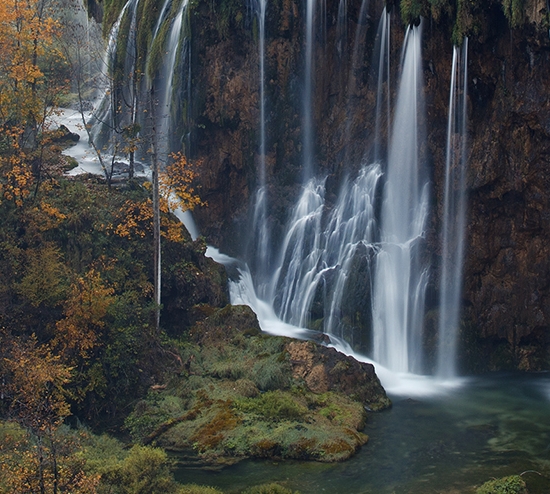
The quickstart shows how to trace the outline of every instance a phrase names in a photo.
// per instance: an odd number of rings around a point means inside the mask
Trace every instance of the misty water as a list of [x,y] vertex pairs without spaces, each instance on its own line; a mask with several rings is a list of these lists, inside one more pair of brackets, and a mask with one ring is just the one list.
[[326,464],[312,462],[248,460],[221,470],[204,470],[178,465],[177,476],[180,481],[210,485],[235,492],[248,486],[275,481],[287,487],[305,493],[430,493],[474,492],[473,487],[491,479],[521,473],[531,493],[550,493],[550,374],[497,374],[469,378],[459,388],[429,396],[390,395],[394,406],[389,410],[378,413],[370,413],[365,432],[370,438],[368,443],[351,459],[344,463]]

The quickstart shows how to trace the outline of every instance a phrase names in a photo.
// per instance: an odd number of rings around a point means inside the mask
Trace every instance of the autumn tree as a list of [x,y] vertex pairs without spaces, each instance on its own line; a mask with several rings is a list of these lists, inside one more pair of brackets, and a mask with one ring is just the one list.
[[157,154],[156,135],[154,123],[154,106],[151,104],[152,136],[152,150],[151,154],[152,168],[152,181],[145,186],[152,188],[152,197],[140,202],[128,200],[119,214],[119,221],[112,228],[116,234],[125,237],[144,236],[150,232],[153,239],[154,257],[153,261],[154,271],[154,301],[156,305],[155,326],[158,332],[160,319],[161,285],[161,236],[173,241],[182,240],[182,224],[169,214],[179,209],[183,211],[192,210],[197,206],[204,204],[193,186],[197,176],[196,170],[200,163],[191,163],[183,153],[174,153],[170,155],[170,162],[162,171]]
[[32,194],[33,182],[39,181],[42,168],[45,142],[41,139],[46,128],[48,119],[65,84],[63,73],[63,60],[55,45],[59,35],[59,24],[52,16],[52,7],[47,0],[7,0],[0,4],[0,196],[21,206],[24,200]]
[[0,446],[0,476],[9,492],[18,493],[36,492],[57,494],[69,488],[74,492],[93,492],[98,479],[86,475],[82,468],[82,464],[74,459],[68,460],[72,453],[60,438],[58,432],[65,418],[70,414],[68,384],[71,379],[72,369],[62,362],[62,358],[54,353],[50,345],[39,343],[35,335],[24,339],[15,338],[2,329],[2,339],[9,347],[0,365],[0,376],[2,384],[1,394],[3,402],[7,402],[9,416],[22,427],[24,432],[3,440]]
[[71,287],[69,295],[64,304],[64,317],[56,322],[56,333],[53,342],[54,347],[65,363],[74,367],[74,376],[73,399],[81,402],[90,391],[102,393],[105,386],[105,379],[102,372],[94,368],[94,356],[104,340],[103,335],[106,324],[105,320],[110,306],[115,302],[114,289],[106,284],[99,272],[92,268],[83,276],[77,278]]

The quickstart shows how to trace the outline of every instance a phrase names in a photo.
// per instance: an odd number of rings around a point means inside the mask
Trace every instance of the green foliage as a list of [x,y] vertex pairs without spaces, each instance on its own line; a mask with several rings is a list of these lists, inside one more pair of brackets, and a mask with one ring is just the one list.
[[82,444],[80,454],[85,458],[87,469],[91,472],[101,475],[107,474],[119,465],[125,458],[128,454],[124,444],[120,441],[106,434],[96,435],[87,432],[86,439]]
[[267,484],[263,484],[258,486],[254,486],[246,489],[241,494],[298,494],[298,491],[293,491],[282,486],[276,483],[271,483]]
[[284,362],[280,361],[279,354],[275,354],[262,359],[254,364],[252,371],[252,377],[257,386],[262,390],[270,390],[288,387],[289,383],[289,378],[285,370]]
[[256,415],[261,419],[279,421],[285,420],[300,421],[304,420],[309,411],[304,405],[299,403],[294,396],[287,392],[279,390],[265,392],[255,398],[243,398],[237,402],[237,408],[244,412]]
[[81,447],[87,436],[86,431],[77,431],[64,427],[57,429],[47,437],[39,438],[16,424],[9,422],[0,422],[0,492],[4,493],[51,492],[71,492],[75,494],[95,494],[99,481],[99,475],[89,471],[86,459],[82,454]]
[[62,261],[60,249],[56,246],[50,243],[46,243],[36,249],[28,249],[25,254],[26,259],[24,270],[24,274],[20,282],[15,284],[16,291],[23,297],[27,299],[33,307],[38,307],[43,304],[46,306],[54,307],[58,305],[66,295],[68,289],[67,270],[65,265]]
[[103,33],[105,37],[108,35],[112,27],[117,20],[127,0],[104,0]]
[[[128,203],[137,204],[147,201],[148,192],[139,187],[122,191],[110,190],[95,179],[60,179],[56,183],[41,188],[36,198],[20,209],[10,202],[0,203],[0,210],[3,220],[0,226],[0,277],[5,281],[0,287],[0,323],[9,334],[28,336],[35,333],[39,342],[51,344],[54,352],[68,365],[73,368],[71,382],[67,387],[71,395],[72,412],[93,420],[108,414],[118,414],[131,401],[144,394],[151,381],[156,381],[163,364],[172,365],[174,361],[155,340],[150,329],[154,306],[152,302],[152,232],[144,229],[141,236],[120,236],[116,229],[129,218],[127,211]],[[173,237],[163,242],[163,257],[167,263],[163,275],[165,293],[170,294],[182,275],[182,270],[172,267],[186,265],[186,270],[204,279],[204,288],[200,296],[204,297],[210,288],[204,269],[210,266],[189,239]],[[189,293],[180,299],[174,309],[178,317],[171,316],[171,308],[164,311],[166,317],[178,321],[178,331],[182,332],[181,313],[192,306],[194,293]],[[163,215],[166,225],[180,226],[178,221]]]
[[184,407],[184,403],[182,399],[173,395],[160,394],[157,392],[150,392],[145,400],[141,400],[136,406],[131,414],[125,419],[125,425],[135,440],[141,440],[151,433],[160,425],[170,419],[179,416]]
[[405,24],[413,24],[418,21],[422,13],[423,9],[422,0],[400,0],[400,7],[401,15],[402,19]]
[[[184,370],[169,381],[165,389],[149,394],[147,399],[138,404],[126,422],[134,438],[155,441],[156,445],[178,449],[194,449],[203,460],[216,463],[224,458],[239,458],[248,457],[314,459],[324,461],[340,461],[352,455],[368,438],[359,431],[364,427],[366,414],[363,405],[337,393],[313,394],[292,377],[292,371],[285,348],[287,339],[260,334],[254,328],[258,324],[249,308],[228,306],[209,315],[207,319],[194,327],[187,342],[179,341],[178,347]],[[260,392],[259,384],[269,382],[273,385],[277,380],[281,387]],[[267,368],[278,369],[277,379],[258,379],[258,374],[273,375],[272,371],[266,372]],[[239,371],[233,373],[229,368],[232,361]]]
[[124,460],[114,465],[112,469],[102,475],[102,483],[104,487],[104,492],[109,492],[115,494],[166,494],[175,493],[179,490],[170,471],[170,466],[167,455],[162,449],[136,445],[132,447]]
[[179,488],[181,489],[177,490],[177,494],[222,494],[222,491],[219,490],[212,487],[193,484],[187,484]]
[[512,28],[516,28],[520,26],[523,22],[524,18],[524,11],[523,0],[501,0],[504,13],[509,23]]
[[476,494],[527,494],[527,488],[525,483],[519,475],[514,475],[489,481],[485,483],[476,490]]
[[216,28],[221,38],[223,39],[228,37],[230,33],[242,26],[243,18],[243,10],[244,4],[236,0],[222,0],[217,6],[212,2],[211,7],[216,14]]
[[429,0],[430,8],[430,12],[434,20],[438,21],[444,13],[449,15],[453,9],[453,4],[445,0]]

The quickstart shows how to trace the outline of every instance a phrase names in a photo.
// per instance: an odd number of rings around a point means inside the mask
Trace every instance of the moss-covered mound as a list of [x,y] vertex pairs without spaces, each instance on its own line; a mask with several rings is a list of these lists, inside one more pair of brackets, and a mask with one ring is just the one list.
[[528,494],[526,483],[523,480],[518,474],[498,479],[494,479],[484,483],[483,485],[476,490],[476,494]]
[[369,439],[362,431],[366,421],[366,408],[378,410],[388,407],[390,403],[371,365],[360,363],[335,351],[312,342],[302,342],[261,333],[255,316],[247,306],[227,306],[196,325],[189,340],[181,346],[181,372],[164,385],[150,392],[147,398],[138,403],[126,422],[135,440],[173,450],[192,451],[204,460],[215,463],[231,462],[250,457],[314,460],[331,462],[345,460],[355,453]]

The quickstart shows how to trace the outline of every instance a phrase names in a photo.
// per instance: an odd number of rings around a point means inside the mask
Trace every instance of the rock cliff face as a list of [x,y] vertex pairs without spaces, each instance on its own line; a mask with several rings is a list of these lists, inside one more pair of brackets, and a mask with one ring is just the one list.
[[[550,262],[550,209],[548,187],[550,180],[550,104],[547,87],[550,76],[550,50],[548,6],[546,0],[524,0],[522,19],[508,22],[500,0],[490,0],[481,5],[467,4],[460,16],[461,32],[469,32],[468,217],[460,355],[462,371],[505,368],[538,369],[550,367]],[[260,114],[258,20],[251,7],[235,0],[199,1],[190,2],[192,97],[188,101],[192,157],[204,160],[199,174],[203,198],[209,206],[196,212],[196,218],[206,239],[231,254],[243,253],[252,195],[258,184]],[[385,3],[379,0],[369,2],[328,0],[317,10],[314,33],[312,114],[315,162],[319,175],[327,174],[328,203],[334,200],[342,175],[357,170],[363,158],[371,157],[375,122],[376,80],[373,60],[377,23]],[[306,2],[298,0],[267,1],[265,61],[266,130],[266,169],[268,196],[271,207],[270,226],[276,239],[298,194],[302,178],[304,47]],[[432,178],[432,211],[427,234],[432,266],[431,285],[428,292],[427,346],[433,345],[430,320],[437,309],[443,179],[453,36],[458,36],[454,2],[411,0],[400,5],[419,5],[424,18],[423,53],[429,159]],[[391,33],[391,82],[396,81],[405,29],[399,14],[399,2],[387,2],[393,5]],[[424,11],[431,4],[432,14]]]
[[[472,141],[469,182],[471,193],[468,235],[469,247],[466,276],[466,296],[469,318],[483,337],[505,342],[507,365],[517,365],[523,369],[538,368],[548,353],[550,312],[549,297],[549,265],[550,207],[548,189],[550,173],[550,100],[544,88],[550,76],[550,46],[546,30],[538,31],[532,25],[520,32],[504,32],[490,43],[478,44],[477,49],[480,55],[472,70],[472,110],[471,127]],[[490,44],[497,49],[493,55]],[[496,367],[503,362],[493,362]]]

